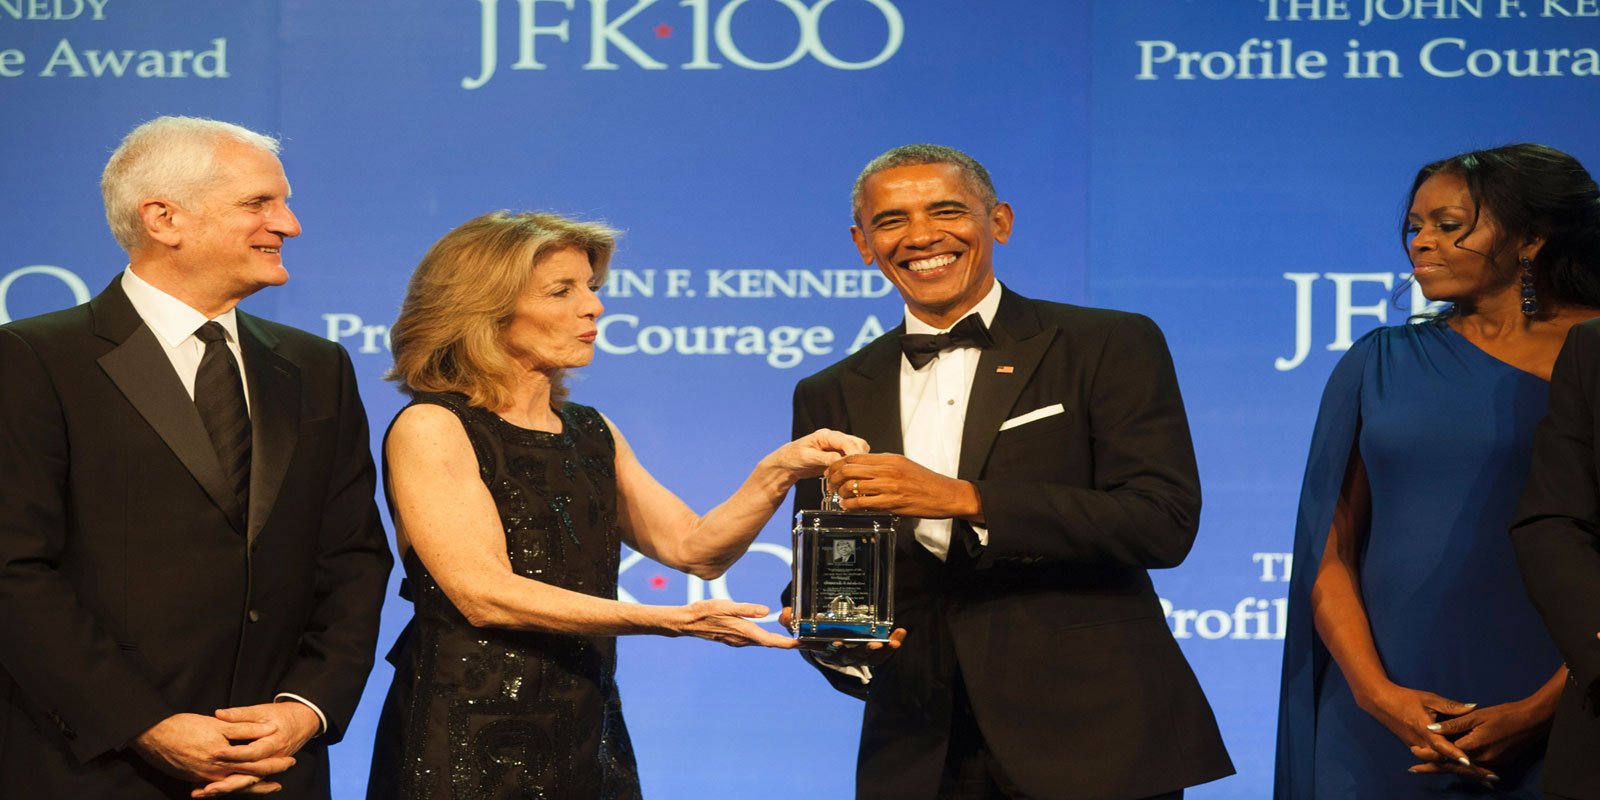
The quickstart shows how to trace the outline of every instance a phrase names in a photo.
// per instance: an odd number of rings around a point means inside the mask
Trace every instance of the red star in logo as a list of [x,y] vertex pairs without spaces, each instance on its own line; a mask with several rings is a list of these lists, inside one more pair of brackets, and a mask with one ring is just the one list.
[[674,28],[664,22],[657,25],[653,30],[658,39],[671,38]]
[[663,575],[657,574],[651,578],[649,582],[652,589],[657,590],[662,590],[667,587],[668,581]]

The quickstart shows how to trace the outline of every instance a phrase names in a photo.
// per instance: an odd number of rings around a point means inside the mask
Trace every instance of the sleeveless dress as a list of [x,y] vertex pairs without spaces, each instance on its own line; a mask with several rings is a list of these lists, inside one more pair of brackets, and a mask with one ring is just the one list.
[[[515,798],[632,800],[641,796],[636,767],[614,679],[616,638],[473,628],[449,600],[413,551],[405,555],[406,582],[401,593],[415,604],[415,616],[388,657],[397,669],[379,724],[368,798],[495,800]],[[615,599],[620,551],[614,464],[615,442],[598,411],[568,402],[559,411],[564,431],[556,434],[520,428],[454,394],[417,394],[411,403],[443,406],[458,416],[475,450],[481,475],[499,511],[511,565],[517,575],[597,597]]]
[[1492,765],[1502,781],[1491,791],[1460,775],[1411,775],[1405,770],[1417,762],[1388,729],[1357,706],[1345,678],[1310,629],[1309,584],[1314,580],[1353,438],[1357,435],[1371,490],[1371,523],[1357,575],[1378,654],[1391,681],[1485,707],[1529,696],[1552,676],[1563,660],[1527,596],[1507,534],[1530,468],[1533,433],[1548,408],[1548,382],[1490,356],[1441,321],[1379,329],[1354,346],[1331,378],[1318,423],[1304,489],[1290,597],[1291,621],[1285,656],[1285,686],[1280,718],[1277,797],[1302,799],[1491,797],[1535,799],[1544,746],[1541,739],[1512,762]]

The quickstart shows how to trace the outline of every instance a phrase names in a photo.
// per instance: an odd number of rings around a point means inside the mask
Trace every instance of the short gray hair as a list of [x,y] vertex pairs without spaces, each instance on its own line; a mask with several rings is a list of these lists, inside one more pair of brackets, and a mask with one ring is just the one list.
[[862,169],[853,186],[851,194],[851,209],[852,219],[859,219],[864,185],[869,178],[880,172],[899,167],[935,164],[948,164],[956,166],[962,173],[970,189],[982,199],[985,205],[985,212],[992,210],[998,203],[998,197],[989,173],[985,167],[970,155],[951,147],[933,144],[909,144],[894,148],[874,158]]
[[218,181],[220,168],[215,155],[219,146],[226,142],[234,142],[277,155],[281,147],[277,139],[228,122],[196,117],[162,116],[139,125],[126,136],[112,154],[102,174],[101,187],[107,221],[119,245],[130,252],[145,242],[145,233],[138,206],[149,197],[163,197],[180,204],[189,204]]

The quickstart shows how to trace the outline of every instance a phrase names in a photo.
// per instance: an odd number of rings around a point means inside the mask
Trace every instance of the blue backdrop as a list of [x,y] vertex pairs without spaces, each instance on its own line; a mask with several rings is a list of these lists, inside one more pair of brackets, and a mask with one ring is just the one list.
[[[122,133],[156,114],[210,115],[281,135],[304,236],[285,247],[292,282],[248,300],[248,310],[340,340],[355,356],[376,438],[403,400],[380,376],[390,361],[385,338],[409,272],[428,245],[459,222],[491,208],[542,209],[607,220],[626,232],[607,291],[599,356],[574,385],[574,399],[605,409],[661,480],[701,510],[723,499],[759,457],[787,437],[791,385],[897,321],[902,309],[887,282],[861,264],[848,240],[848,185],[866,159],[896,144],[929,140],[964,148],[985,162],[1018,215],[1015,236],[996,256],[1000,279],[1023,294],[1146,312],[1165,328],[1179,369],[1199,453],[1206,503],[1199,543],[1184,566],[1156,576],[1171,625],[1212,699],[1240,774],[1192,792],[1194,798],[1260,798],[1268,792],[1292,514],[1317,395],[1338,353],[1368,327],[1403,321],[1408,297],[1396,221],[1410,177],[1421,163],[1465,149],[1523,140],[1548,142],[1600,168],[1600,11],[1591,0],[723,0],[253,0],[0,0],[0,185],[10,198],[0,221],[0,322],[84,301],[126,263],[103,225],[97,174]],[[833,692],[792,654],[642,637],[622,642],[620,680],[648,796],[658,798],[847,797],[860,704]],[[787,576],[783,514],[726,578],[707,583],[625,556],[623,598],[659,604],[722,596],[773,603]],[[359,797],[388,666],[380,662],[350,737],[334,750],[336,796]],[[385,610],[385,648],[411,611],[397,599]]]

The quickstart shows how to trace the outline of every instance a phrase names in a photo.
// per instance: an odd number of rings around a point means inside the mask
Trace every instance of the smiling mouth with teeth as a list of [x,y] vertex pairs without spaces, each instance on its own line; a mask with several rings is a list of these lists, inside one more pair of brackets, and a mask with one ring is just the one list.
[[280,253],[280,248],[276,247],[258,246],[252,246],[252,248],[262,252],[275,255]]
[[924,259],[912,260],[904,263],[904,268],[914,272],[927,272],[954,263],[958,256],[952,254],[945,254]]

